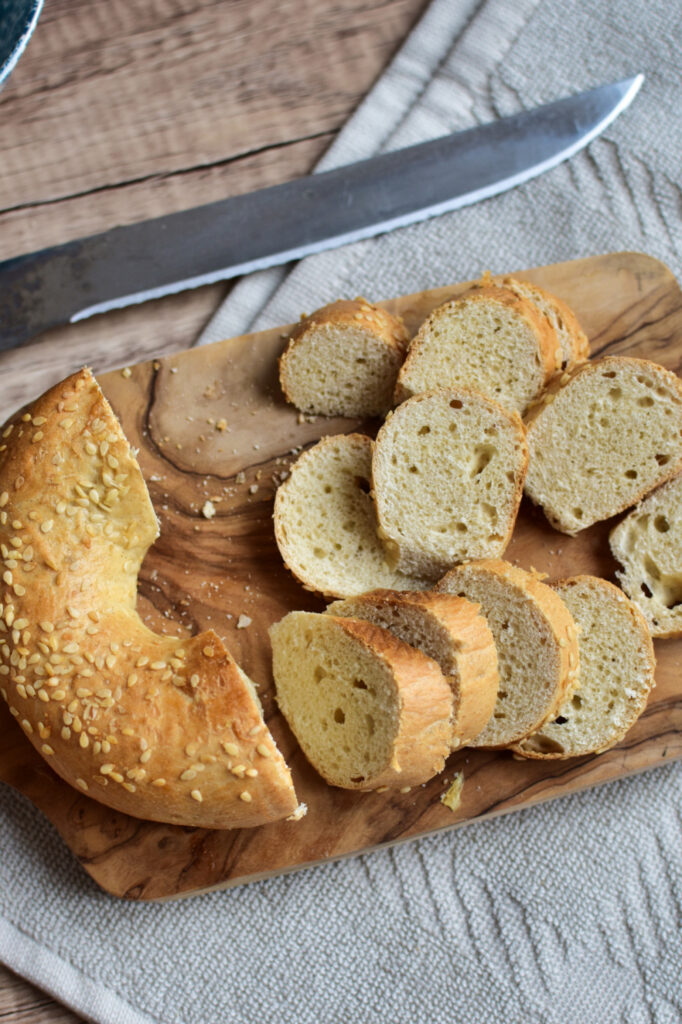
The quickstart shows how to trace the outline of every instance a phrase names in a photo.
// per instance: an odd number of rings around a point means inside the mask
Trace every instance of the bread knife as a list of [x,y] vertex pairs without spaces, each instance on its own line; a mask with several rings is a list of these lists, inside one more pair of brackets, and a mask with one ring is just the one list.
[[629,105],[642,84],[642,74],[485,124],[290,182],[111,230],[0,262],[0,351],[20,346],[50,327],[79,321],[96,314],[259,270],[400,228],[485,199],[523,183],[566,160],[593,140]]

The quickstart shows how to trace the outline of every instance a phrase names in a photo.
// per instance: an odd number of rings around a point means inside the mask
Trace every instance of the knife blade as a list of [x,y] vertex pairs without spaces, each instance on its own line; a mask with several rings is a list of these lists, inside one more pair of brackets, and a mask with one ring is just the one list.
[[482,200],[521,184],[571,157],[604,130],[631,102],[643,82],[642,74],[473,128],[297,180],[108,231],[0,262],[0,351],[22,345],[46,329],[119,308],[259,270],[406,226]]

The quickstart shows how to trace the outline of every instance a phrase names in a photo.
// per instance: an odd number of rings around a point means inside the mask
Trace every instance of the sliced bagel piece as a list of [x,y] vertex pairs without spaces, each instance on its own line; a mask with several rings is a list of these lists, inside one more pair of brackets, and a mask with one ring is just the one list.
[[653,636],[669,638],[682,635],[682,474],[678,474],[643,500],[610,534],[610,544],[613,555],[623,566],[616,574],[623,589],[644,615]]
[[290,334],[288,346],[279,361],[280,383],[287,400],[304,412],[329,416],[339,415],[368,417],[383,414],[391,408],[395,382],[409,343],[409,335],[402,320],[362,298],[350,301],[340,300],[323,307],[301,321]]
[[603,751],[618,743],[642,713],[654,681],[655,660],[652,641],[644,618],[638,608],[614,585],[600,578],[583,575],[552,583],[552,587],[568,608],[579,629],[580,665],[578,690],[563,701],[556,715],[534,734],[514,745],[515,752],[529,758],[568,758]]
[[650,361],[618,356],[587,363],[561,376],[547,391],[542,401],[528,414],[527,429],[530,460],[525,488],[530,498],[541,507],[551,524],[559,531],[572,535],[633,505],[654,488],[682,470],[682,381],[673,373]]
[[381,534],[393,561],[401,572],[434,580],[454,564],[474,558],[502,555],[511,537],[521,497],[527,464],[527,452],[524,429],[520,417],[480,394],[464,388],[444,388],[421,394],[400,405],[386,420],[377,437],[372,464],[373,488]]
[[500,283],[520,297],[533,303],[552,328],[557,338],[559,345],[560,368],[565,369],[589,359],[589,341],[572,310],[560,298],[532,283],[509,276],[503,278]]
[[452,569],[437,585],[435,590],[460,596],[479,604],[494,637],[498,656],[499,684],[496,706],[491,719],[470,745],[478,747],[506,747],[534,732],[556,714],[557,709],[576,685],[579,659],[576,627],[570,613],[556,592],[531,573],[500,560],[479,560]]
[[378,587],[400,590],[420,589],[425,581],[411,578],[391,567],[379,536],[375,508],[370,494],[373,441],[364,435],[350,434],[325,438],[301,455],[292,468],[289,478],[278,488],[274,508],[275,537],[285,565],[307,588],[330,597],[347,597]]
[[502,287],[487,286],[472,289],[461,298],[446,303],[437,308],[422,325],[413,341],[399,374],[396,389],[396,401],[442,386],[471,387],[508,408],[522,413],[540,393],[560,363],[559,343],[555,333],[533,303]]
[[399,594],[393,591],[377,590],[353,598],[332,603],[326,612],[338,617],[361,619],[391,631],[395,636],[421,651],[438,663],[452,690],[454,700],[451,745],[453,749],[466,744],[481,732],[493,713],[497,697],[498,679],[496,646],[485,618],[479,614],[480,606],[462,598],[443,593],[416,592]]
[[443,769],[450,747],[453,700],[450,686],[435,661],[396,638],[393,634],[370,623],[323,614],[291,612],[271,628],[273,670],[279,706],[309,762],[329,784],[348,789],[373,790],[379,787],[407,788],[425,782]]

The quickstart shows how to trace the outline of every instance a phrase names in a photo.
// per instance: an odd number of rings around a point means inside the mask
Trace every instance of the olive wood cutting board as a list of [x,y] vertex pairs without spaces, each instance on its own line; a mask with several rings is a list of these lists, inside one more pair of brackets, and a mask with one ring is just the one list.
[[[442,775],[408,793],[356,793],[326,786],[306,762],[275,706],[268,627],[291,609],[322,610],[323,602],[298,585],[283,567],[273,536],[272,509],[275,488],[299,450],[325,435],[378,426],[347,419],[305,419],[283,401],[278,385],[277,361],[286,327],[233,339],[99,378],[132,444],[139,447],[139,460],[161,523],[161,535],[141,566],[138,608],[151,628],[181,636],[212,626],[258,685],[267,721],[292,770],[298,796],[309,808],[300,822],[286,821],[250,830],[210,831],[146,822],[120,814],[71,789],[49,769],[2,705],[0,712],[0,778],[25,795],[48,817],[91,877],[109,893],[135,899],[169,898],[234,885],[466,824],[648,769],[682,756],[682,640],[656,641],[656,685],[644,714],[619,746],[601,755],[558,761],[516,761],[509,753],[464,749],[452,755]],[[574,309],[589,337],[593,355],[618,353],[652,359],[678,373],[682,372],[682,294],[671,272],[658,261],[640,253],[619,253],[529,270],[520,275],[555,292]],[[554,577],[590,572],[613,580],[615,567],[606,539],[613,522],[598,524],[573,539],[556,532],[525,498],[506,557],[526,568],[533,567]],[[466,290],[463,283],[392,300],[385,307],[401,314],[412,332],[437,304]],[[457,772],[464,776],[460,805],[454,812],[440,802]]]

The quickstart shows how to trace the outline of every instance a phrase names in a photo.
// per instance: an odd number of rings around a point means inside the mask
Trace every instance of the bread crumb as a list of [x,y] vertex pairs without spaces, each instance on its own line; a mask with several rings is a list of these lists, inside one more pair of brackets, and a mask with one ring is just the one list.
[[257,492],[259,488],[258,484],[254,483],[249,488],[249,493],[252,494],[258,493]]
[[238,484],[243,484],[245,481],[246,477],[244,472],[240,471],[236,476],[235,481]]
[[131,367],[126,367],[121,370],[121,374],[124,378],[128,378],[131,376],[132,372],[130,368]]
[[249,627],[252,623],[252,619],[248,616],[244,614],[240,614],[237,624],[236,628],[240,629],[244,629]]
[[464,778],[463,773],[460,772],[455,774],[454,778],[452,783],[446,791],[441,797],[441,803],[454,812],[460,807]]
[[306,815],[308,809],[306,803],[300,803],[293,813],[286,818],[287,821],[297,821]]
[[211,500],[207,500],[204,504],[202,508],[202,514],[205,518],[210,519],[214,517],[216,513],[215,506]]
[[216,429],[221,432],[224,432],[227,428],[227,422],[223,417],[217,421],[216,425]]

